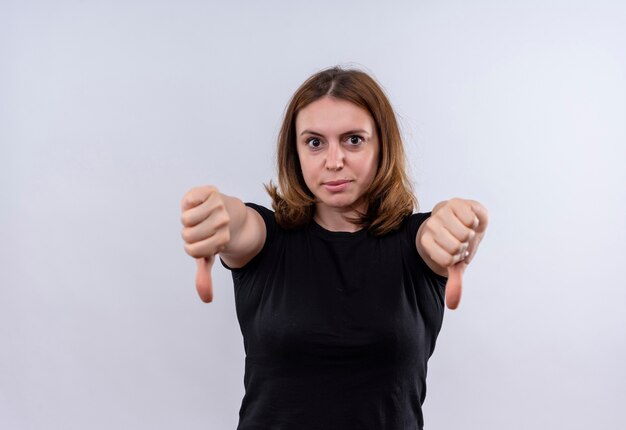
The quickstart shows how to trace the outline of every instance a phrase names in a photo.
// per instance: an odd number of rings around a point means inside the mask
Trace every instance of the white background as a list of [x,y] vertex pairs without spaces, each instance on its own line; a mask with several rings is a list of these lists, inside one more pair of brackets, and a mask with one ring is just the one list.
[[284,108],[294,91],[309,75],[334,64],[357,66],[369,72],[384,86],[401,122],[421,211],[429,211],[438,201],[457,196],[479,200],[490,210],[490,226],[478,254],[466,273],[463,302],[456,312],[447,311],[437,348],[430,362],[425,415],[427,429],[626,429],[626,332],[624,267],[626,234],[626,3],[602,1],[343,1],[64,1],[44,2],[9,0],[0,4],[0,429],[234,429],[243,392],[243,344],[235,313],[230,272],[215,266],[215,302],[203,305],[194,291],[194,261],[183,251],[179,206],[182,195],[193,186],[210,183],[246,201],[270,204],[261,184],[275,178],[274,147]]

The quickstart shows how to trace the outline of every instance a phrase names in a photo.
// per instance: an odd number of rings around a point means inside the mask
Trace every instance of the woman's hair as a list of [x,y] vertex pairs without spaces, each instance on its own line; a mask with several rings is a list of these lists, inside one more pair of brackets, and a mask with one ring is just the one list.
[[291,229],[300,227],[311,221],[315,208],[315,198],[305,183],[296,147],[296,118],[300,110],[317,100],[327,96],[350,102],[367,111],[374,120],[380,148],[376,174],[369,188],[362,196],[368,210],[350,221],[368,230],[371,234],[382,235],[398,228],[402,222],[418,205],[406,172],[406,162],[403,144],[394,112],[389,101],[381,88],[371,76],[359,70],[334,67],[319,72],[307,79],[295,93],[289,102],[279,134],[277,159],[278,169],[278,187],[271,183],[265,187],[272,199],[277,222],[282,228]]

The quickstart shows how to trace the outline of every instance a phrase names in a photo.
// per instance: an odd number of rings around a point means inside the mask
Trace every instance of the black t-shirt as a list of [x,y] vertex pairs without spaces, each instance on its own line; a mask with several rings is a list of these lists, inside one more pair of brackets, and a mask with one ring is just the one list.
[[399,229],[381,237],[372,236],[365,230],[352,233],[328,231],[314,222],[299,230],[285,230],[277,225],[272,211],[259,205],[246,203],[263,216],[267,230],[266,240],[261,252],[243,268],[231,269],[234,282],[236,309],[246,352],[244,381],[245,393],[240,410],[239,430],[327,430],[336,429],[415,430],[423,428],[422,404],[426,393],[427,362],[433,351],[443,321],[446,278],[433,272],[419,256],[415,244],[417,230],[430,213],[414,214],[407,218]]

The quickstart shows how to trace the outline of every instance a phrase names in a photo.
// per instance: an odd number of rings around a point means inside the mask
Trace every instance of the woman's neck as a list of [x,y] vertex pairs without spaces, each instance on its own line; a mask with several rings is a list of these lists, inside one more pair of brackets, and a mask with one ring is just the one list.
[[345,218],[355,218],[358,216],[358,212],[352,208],[333,208],[323,205],[317,204],[313,218],[320,226],[329,231],[342,232],[355,232],[361,230],[363,227],[356,224]]

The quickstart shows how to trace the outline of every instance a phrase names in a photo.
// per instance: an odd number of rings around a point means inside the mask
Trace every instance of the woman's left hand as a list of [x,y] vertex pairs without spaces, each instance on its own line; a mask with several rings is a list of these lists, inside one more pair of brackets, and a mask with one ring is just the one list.
[[457,308],[461,298],[463,273],[474,257],[488,225],[488,213],[486,208],[477,201],[455,198],[438,203],[433,209],[431,215],[420,228],[417,237],[417,246],[420,254],[432,270],[445,276],[446,270],[448,279],[446,286],[446,305],[451,309]]

